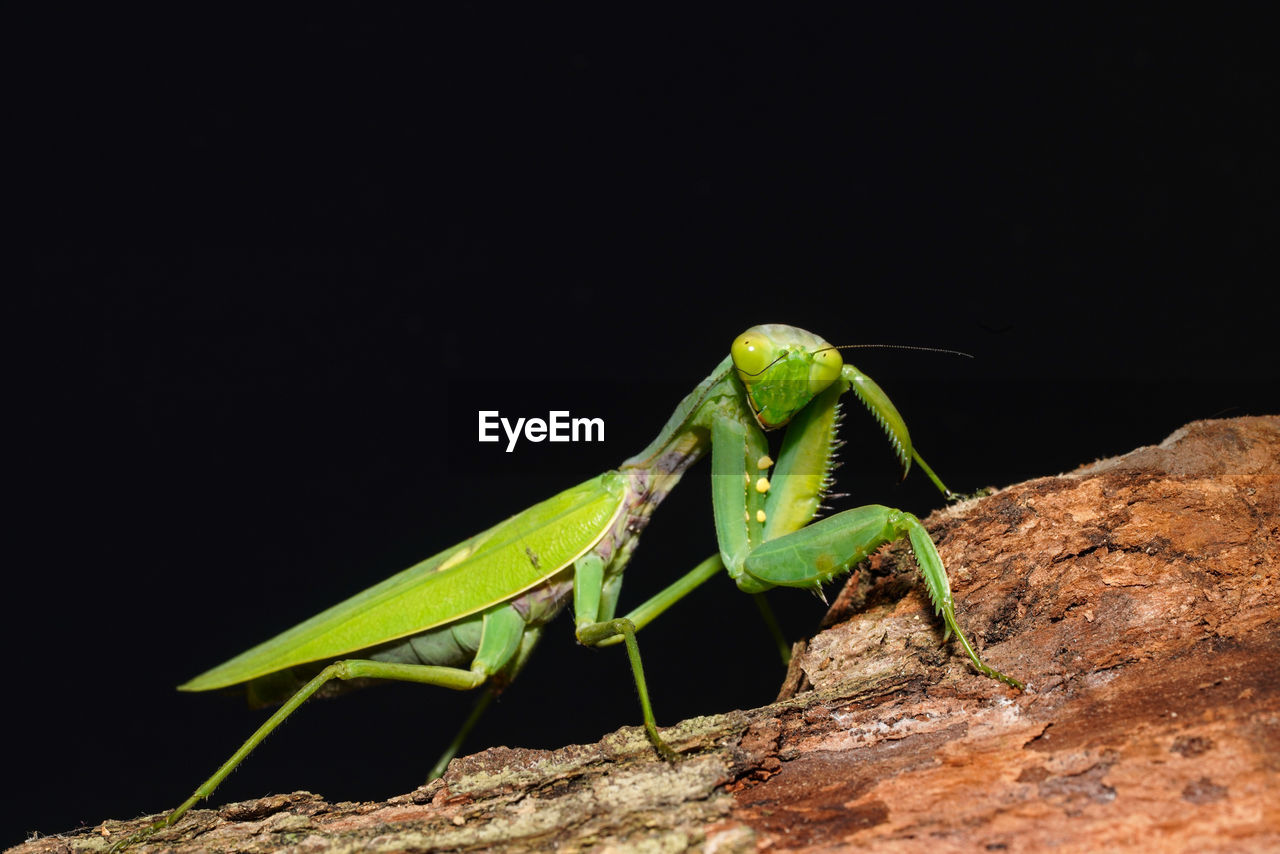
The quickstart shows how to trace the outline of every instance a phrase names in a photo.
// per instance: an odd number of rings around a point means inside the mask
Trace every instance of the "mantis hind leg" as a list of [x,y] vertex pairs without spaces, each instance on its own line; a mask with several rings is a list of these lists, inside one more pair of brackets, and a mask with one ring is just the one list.
[[390,663],[365,660],[341,660],[327,666],[293,695],[237,749],[235,753],[185,801],[163,818],[113,846],[113,851],[119,851],[175,823],[198,802],[209,797],[229,774],[272,732],[326,683],[334,679],[345,680],[367,678],[414,682],[459,690],[469,690],[479,686],[487,679],[487,673],[450,667]]
[[870,505],[843,512],[757,546],[744,561],[744,571],[751,578],[764,584],[819,589],[821,584],[847,571],[885,543],[907,538],[910,542],[935,611],[943,616],[947,637],[954,633],[976,670],[1021,690],[1021,682],[985,665],[956,623],[953,599],[945,569],[930,536],[918,519],[910,513],[878,505]]
[[578,641],[589,646],[609,646],[620,642],[624,643],[640,701],[645,730],[656,751],[666,760],[674,761],[678,755],[659,735],[650,700],[635,633],[694,589],[719,573],[723,566],[719,554],[706,558],[686,574],[621,618],[612,618],[617,592],[610,596],[609,581],[604,578],[604,562],[597,555],[586,555],[575,564],[575,630]]
[[596,645],[604,640],[618,636],[623,638],[640,702],[645,729],[650,741],[662,758],[668,761],[675,761],[679,755],[660,737],[652,709],[637,642],[635,638],[636,626],[631,620],[624,617],[579,627],[576,633],[579,641],[587,645]]
[[[493,700],[516,676],[528,660],[541,635],[542,626],[525,625],[520,633],[519,644],[500,671],[495,674],[496,680],[491,678],[484,684],[484,688],[456,735],[442,752],[427,776],[427,783],[443,775],[449,763],[457,754],[480,719],[490,706]],[[513,620],[510,629],[514,631],[517,627]]]
[[486,686],[476,701],[464,722],[455,736],[442,752],[440,756],[427,775],[427,782],[437,779],[443,775],[449,763],[457,754],[468,736],[488,708],[497,692],[491,684]]
[[[175,823],[198,802],[210,796],[227,776],[270,734],[323,686],[333,680],[375,679],[412,682],[458,690],[471,690],[485,683],[493,675],[522,662],[520,653],[531,644],[524,643],[530,633],[518,612],[509,605],[502,605],[484,612],[481,639],[470,668],[362,659],[338,660],[327,665],[283,703],[190,797],[162,819],[114,845],[112,851],[119,851]],[[448,762],[479,715],[474,709],[464,729],[437,765]]]

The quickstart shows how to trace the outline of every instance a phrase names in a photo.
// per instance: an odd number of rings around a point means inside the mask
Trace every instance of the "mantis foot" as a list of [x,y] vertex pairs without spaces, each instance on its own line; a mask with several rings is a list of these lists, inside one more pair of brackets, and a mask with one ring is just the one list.
[[651,743],[662,760],[670,764],[676,764],[681,758],[679,752],[666,743],[663,739],[654,732],[647,732]]
[[979,672],[988,677],[1004,683],[1009,686],[1021,691],[1025,691],[1026,689],[1023,683],[1015,678],[998,671],[982,662],[978,662],[975,667]]
[[177,817],[171,814],[131,834],[123,839],[116,842],[108,850],[109,854],[118,854],[147,839],[159,831],[167,828],[176,823]]
[[987,497],[995,492],[994,487],[984,487],[967,493],[960,493],[947,490],[944,495],[945,499],[950,503],[957,503],[973,499]]

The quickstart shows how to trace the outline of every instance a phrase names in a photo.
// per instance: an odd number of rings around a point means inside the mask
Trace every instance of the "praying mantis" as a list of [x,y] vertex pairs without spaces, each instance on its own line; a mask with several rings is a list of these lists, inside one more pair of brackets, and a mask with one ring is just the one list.
[[[913,447],[904,421],[884,392],[821,337],[795,327],[772,323],[751,328],[734,340],[728,357],[681,402],[651,444],[619,466],[541,502],[409,568],[179,686],[182,691],[205,691],[244,685],[252,701],[283,703],[257,731],[182,804],[117,847],[126,847],[175,822],[216,787],[259,743],[307,700],[337,680],[399,680],[458,690],[483,689],[479,702],[428,777],[439,777],[492,697],[520,673],[548,622],[572,605],[576,639],[586,646],[624,645],[638,693],[644,727],[655,752],[668,761],[679,758],[659,732],[647,690],[636,634],[684,596],[725,569],[742,592],[758,595],[777,585],[818,590],[886,543],[908,538],[936,613],[979,672],[1020,689],[1022,684],[984,664],[958,625],[947,575],[929,534],[913,514],[881,505],[858,507],[814,521],[831,483],[840,397],[849,391],[866,406],[885,432],[906,476],[913,461],[947,497],[953,496]],[[710,452],[713,516],[719,550],[623,617],[615,616],[625,568],[652,513],[688,468]],[[770,454],[766,431],[786,428],[775,460]]]

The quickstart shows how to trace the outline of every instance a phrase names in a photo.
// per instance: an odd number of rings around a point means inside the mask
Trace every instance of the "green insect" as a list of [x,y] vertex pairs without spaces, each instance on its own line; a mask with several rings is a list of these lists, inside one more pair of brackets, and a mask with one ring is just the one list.
[[[183,691],[206,691],[244,684],[252,700],[284,703],[193,795],[155,824],[124,842],[125,846],[173,823],[214,789],[273,730],[330,680],[378,679],[409,681],[459,690],[484,688],[480,701],[429,776],[440,776],[491,697],[521,671],[546,624],[572,603],[577,641],[592,647],[624,643],[638,691],[645,729],[656,751],[668,761],[677,757],[658,732],[645,683],[635,632],[724,568],[742,591],[757,595],[775,586],[815,589],[850,569],[882,544],[908,537],[935,608],[979,672],[1021,689],[1021,684],[984,664],[957,625],[947,575],[929,535],[914,515],[877,504],[853,509],[811,523],[830,483],[839,398],[849,390],[867,406],[884,429],[906,473],[913,459],[945,494],[952,495],[913,448],[902,417],[879,387],[818,336],[787,325],[760,325],[737,337],[727,358],[681,402],[653,443],[616,469],[572,487],[364,591],[180,686]],[[614,617],[625,567],[652,512],[691,465],[710,451],[712,459],[712,500],[719,551],[624,617]],[[786,426],[775,463],[764,432]]]

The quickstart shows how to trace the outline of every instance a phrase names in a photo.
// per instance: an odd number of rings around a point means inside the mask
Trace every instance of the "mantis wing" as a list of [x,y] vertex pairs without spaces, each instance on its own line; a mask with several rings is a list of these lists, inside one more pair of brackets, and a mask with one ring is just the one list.
[[553,576],[594,547],[623,508],[623,477],[615,472],[609,472],[567,490],[405,570],[179,686],[183,691],[203,691],[226,687],[307,662],[325,660],[452,622],[518,595]]

